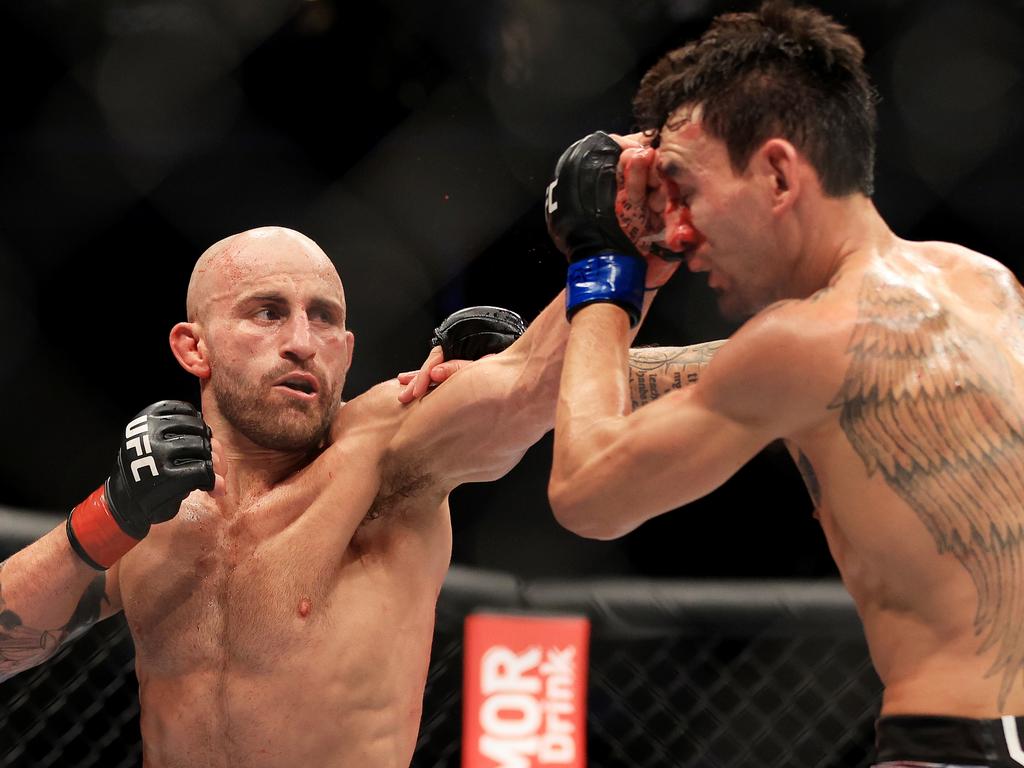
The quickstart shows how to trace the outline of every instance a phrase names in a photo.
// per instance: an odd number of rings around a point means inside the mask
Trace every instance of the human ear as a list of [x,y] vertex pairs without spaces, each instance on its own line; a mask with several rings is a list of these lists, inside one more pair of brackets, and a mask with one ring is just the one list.
[[800,193],[801,181],[798,171],[799,158],[796,148],[788,141],[776,138],[766,141],[757,152],[757,162],[763,176],[767,180],[771,196],[773,210],[781,211],[792,206]]
[[195,323],[182,322],[175,325],[171,330],[169,340],[172,351],[179,364],[188,372],[201,379],[207,379],[210,375],[210,366],[205,347],[201,339],[199,325]]

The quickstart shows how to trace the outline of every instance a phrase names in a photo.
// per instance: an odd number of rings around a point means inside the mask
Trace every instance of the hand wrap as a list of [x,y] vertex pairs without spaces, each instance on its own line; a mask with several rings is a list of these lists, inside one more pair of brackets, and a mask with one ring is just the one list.
[[160,401],[143,410],[128,424],[110,476],[105,483],[71,511],[65,528],[72,547],[87,564],[99,570],[107,569],[148,534],[151,524],[168,521],[175,516],[182,500],[194,490],[213,490],[215,479],[212,457],[211,432],[194,407],[181,401]]

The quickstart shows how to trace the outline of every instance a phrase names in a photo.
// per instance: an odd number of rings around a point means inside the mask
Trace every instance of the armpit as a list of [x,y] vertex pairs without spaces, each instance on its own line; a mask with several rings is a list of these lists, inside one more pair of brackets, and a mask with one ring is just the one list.
[[386,472],[379,491],[361,524],[401,511],[413,511],[424,492],[432,486],[433,478],[431,474],[420,470],[406,468]]

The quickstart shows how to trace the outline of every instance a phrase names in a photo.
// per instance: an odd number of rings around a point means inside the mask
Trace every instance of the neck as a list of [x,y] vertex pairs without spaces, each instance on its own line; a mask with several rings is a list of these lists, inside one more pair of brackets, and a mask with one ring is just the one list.
[[299,469],[307,465],[320,450],[320,446],[296,450],[277,450],[258,445],[235,429],[218,411],[215,404],[203,397],[203,417],[211,429],[218,446],[219,455],[224,462],[223,472],[226,484],[226,499],[243,499],[269,490]]
[[228,498],[244,498],[270,490],[283,480],[301,468],[309,464],[316,451],[279,451],[256,446],[244,437],[236,436],[225,441],[222,447],[222,454],[226,463],[225,479]]
[[859,194],[838,198],[821,197],[806,204],[801,219],[803,224],[800,228],[802,234],[798,257],[793,274],[796,295],[806,297],[832,283],[848,263],[879,254],[892,247],[896,237],[878,212],[870,198]]

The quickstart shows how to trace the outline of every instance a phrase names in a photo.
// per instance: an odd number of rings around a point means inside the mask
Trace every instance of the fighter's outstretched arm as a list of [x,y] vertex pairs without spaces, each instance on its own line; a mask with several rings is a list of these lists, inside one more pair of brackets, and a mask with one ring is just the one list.
[[800,324],[777,314],[754,320],[719,349],[696,385],[677,389],[634,411],[627,375],[629,326],[627,314],[613,305],[599,304],[583,309],[573,320],[557,406],[554,455],[548,494],[557,520],[568,529],[586,537],[605,539],[620,537],[654,516],[686,504],[714,490],[771,441],[801,428],[826,414],[828,386],[803,373],[813,362],[792,329]]
[[[523,335],[504,351],[472,362],[459,361],[459,372],[440,386],[410,404],[407,413],[389,449],[389,460],[409,463],[421,469],[446,491],[462,483],[495,479],[505,474],[518,462],[527,449],[553,427],[556,398],[569,325],[565,319],[565,297],[560,294],[530,324]],[[420,380],[425,390],[427,380],[421,375]]]
[[[475,361],[457,360],[446,361],[436,346],[419,371],[400,375],[402,403],[416,403],[396,436],[389,455],[393,461],[408,460],[418,467],[433,466],[431,473],[447,490],[461,483],[497,479],[514,467],[528,448],[553,427],[556,401],[569,328],[565,315],[565,295],[561,292],[529,326],[523,335],[505,351]],[[632,350],[627,364],[633,407],[638,407],[668,392],[695,382],[723,341],[717,341],[685,347],[655,347]],[[658,291],[648,291],[638,311],[644,317]],[[637,327],[627,330],[627,339],[633,340]],[[428,392],[429,385],[444,382],[444,386]]]

